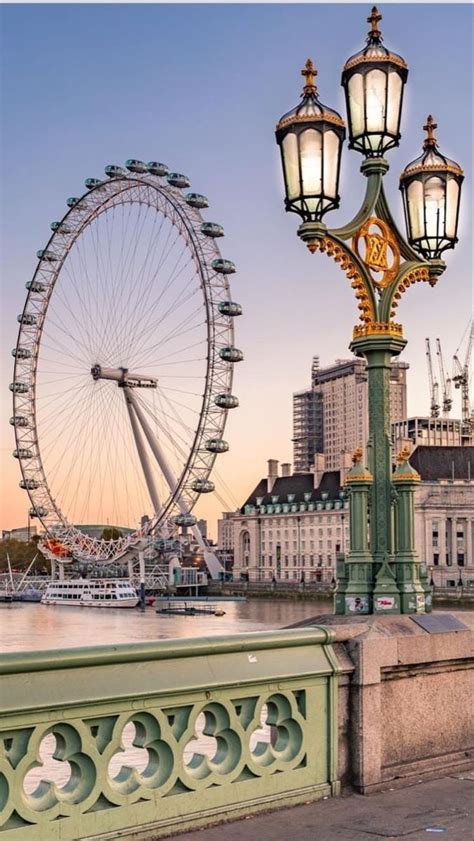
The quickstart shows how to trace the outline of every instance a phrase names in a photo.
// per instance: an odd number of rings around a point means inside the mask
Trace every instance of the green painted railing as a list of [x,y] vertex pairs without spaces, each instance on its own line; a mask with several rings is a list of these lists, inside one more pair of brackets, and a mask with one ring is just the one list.
[[155,838],[178,829],[338,793],[337,766],[337,664],[332,647],[333,632],[324,628],[252,633],[243,635],[1,655],[0,662],[0,841],[57,841]]

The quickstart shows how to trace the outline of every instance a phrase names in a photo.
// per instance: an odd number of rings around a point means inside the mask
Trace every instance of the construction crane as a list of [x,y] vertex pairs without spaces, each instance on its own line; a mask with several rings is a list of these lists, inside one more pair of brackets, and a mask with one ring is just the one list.
[[474,422],[474,418],[471,417],[470,400],[470,371],[473,341],[474,337],[474,324],[471,320],[470,331],[464,365],[462,365],[456,352],[453,358],[454,370],[452,379],[456,388],[461,388],[461,398],[462,416],[463,425],[470,425]]
[[439,417],[440,412],[439,397],[439,383],[434,379],[430,343],[429,337],[425,339],[426,347],[426,354],[429,378],[430,396],[430,415],[433,419]]
[[440,378],[442,393],[442,407],[443,415],[447,416],[451,410],[453,401],[451,395],[452,383],[451,379],[446,374],[442,354],[440,339],[436,338],[438,362],[439,366]]

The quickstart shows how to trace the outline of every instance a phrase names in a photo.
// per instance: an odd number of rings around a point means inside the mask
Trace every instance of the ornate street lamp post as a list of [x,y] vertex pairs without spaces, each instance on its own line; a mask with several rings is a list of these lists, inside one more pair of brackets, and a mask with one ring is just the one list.
[[383,178],[389,167],[383,153],[399,145],[403,91],[409,71],[405,60],[383,46],[379,25],[381,18],[375,6],[368,20],[371,26],[365,48],[347,61],[342,72],[348,116],[349,147],[365,155],[360,171],[368,180],[363,204],[353,219],[343,227],[328,230],[322,216],[339,206],[339,171],[345,128],[341,115],[321,103],[314,80],[317,72],[309,58],[302,72],[305,81],[300,104],[281,118],[275,132],[281,154],[285,187],[285,208],[303,218],[297,233],[313,254],[318,251],[332,257],[348,277],[358,303],[360,323],[354,329],[350,350],[367,360],[369,397],[369,435],[366,467],[361,450],[354,453],[354,465],[346,480],[350,498],[351,530],[350,550],[338,568],[336,613],[416,613],[431,609],[431,591],[414,548],[414,493],[419,477],[409,464],[407,452],[399,453],[397,469],[392,473],[390,430],[390,375],[392,358],[398,356],[406,345],[401,324],[394,321],[400,298],[413,282],[427,281],[433,287],[446,267],[440,254],[456,245],[462,175],[461,167],[440,153],[434,134],[436,125],[430,115],[426,121],[423,154],[404,169],[400,181],[405,213],[408,241],[403,238],[393,219],[384,193]]

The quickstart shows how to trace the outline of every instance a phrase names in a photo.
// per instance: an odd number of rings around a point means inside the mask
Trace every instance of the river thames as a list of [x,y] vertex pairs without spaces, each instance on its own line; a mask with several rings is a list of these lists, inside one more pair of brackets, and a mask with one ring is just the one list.
[[134,642],[147,640],[206,636],[265,630],[276,630],[310,617],[332,612],[332,600],[328,599],[301,601],[292,601],[269,599],[257,599],[246,601],[230,601],[216,602],[226,613],[222,616],[207,615],[175,616],[157,614],[154,607],[147,607],[143,613],[138,609],[99,609],[51,605],[14,603],[10,605],[0,605],[0,624],[1,650],[8,651],[56,649],[91,645]]
[[[51,605],[14,603],[10,605],[0,604],[0,648],[3,652],[12,651],[59,649],[72,647],[122,643],[161,639],[223,635],[262,630],[275,630],[283,628],[305,619],[332,612],[332,599],[297,600],[251,599],[247,601],[215,601],[225,612],[224,616],[204,615],[160,615],[155,612],[155,607],[149,607],[143,612],[138,609],[99,609]],[[471,626],[474,614],[466,609],[462,614]],[[460,609],[457,604],[435,608],[456,612]]]

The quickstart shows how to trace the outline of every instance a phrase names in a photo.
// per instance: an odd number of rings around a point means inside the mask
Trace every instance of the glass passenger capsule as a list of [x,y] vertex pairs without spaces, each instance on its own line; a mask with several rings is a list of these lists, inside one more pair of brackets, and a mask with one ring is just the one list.
[[109,178],[118,177],[126,175],[126,171],[121,167],[117,165],[110,164],[105,167],[105,173]]
[[218,304],[218,309],[221,314],[229,316],[234,317],[238,316],[242,314],[242,306],[236,302],[230,301],[223,301]]
[[18,347],[12,350],[11,353],[14,358],[23,360],[31,358],[33,354],[30,350],[26,348]]
[[235,347],[231,346],[220,348],[219,353],[220,358],[226,361],[234,363],[244,360],[243,352],[239,349]]
[[218,394],[214,399],[215,405],[221,408],[231,409],[239,406],[239,401],[237,397],[231,394]]
[[101,179],[93,178],[87,178],[84,183],[87,189],[99,188],[103,185],[103,181]]
[[217,223],[210,222],[206,222],[202,224],[200,229],[203,234],[210,237],[216,238],[224,236],[224,228]]
[[25,416],[19,415],[11,416],[9,421],[11,426],[18,427],[24,427],[24,428],[29,426],[29,419]]
[[60,221],[55,221],[50,224],[50,229],[54,232],[65,234],[71,233],[72,229],[65,224],[64,222]]
[[185,195],[185,200],[187,204],[194,208],[200,209],[204,209],[209,207],[209,202],[206,196],[196,193],[192,192]]
[[199,478],[196,478],[192,483],[192,488],[195,492],[202,493],[210,493],[214,491],[215,487],[214,483],[211,480]]
[[186,188],[190,186],[190,180],[187,176],[180,173],[172,172],[167,175],[167,180],[170,185],[180,188]]
[[36,252],[37,259],[41,259],[45,260],[49,262],[53,262],[58,259],[57,255],[53,252],[45,249],[41,249]]
[[146,164],[141,161],[137,161],[133,158],[129,158],[128,161],[125,161],[125,165],[129,172],[147,172]]
[[169,168],[164,164],[156,161],[152,161],[147,163],[147,169],[150,174],[158,176],[166,176],[169,172]]
[[236,272],[236,266],[232,261],[220,258],[212,260],[211,265],[213,269],[217,272],[223,274],[231,274]]
[[37,506],[39,507],[33,507],[29,509],[29,514],[30,518],[43,517],[47,516],[49,510],[42,506]]
[[194,515],[187,513],[182,513],[177,515],[173,518],[173,522],[177,525],[183,527],[191,527],[197,524],[197,519]]
[[19,459],[29,459],[33,457],[33,455],[32,451],[26,448],[18,448],[13,451],[13,457]]
[[40,282],[35,280],[30,280],[32,281],[27,281],[25,285],[27,290],[31,292],[38,293],[42,293],[47,289],[46,285]]
[[66,201],[67,206],[71,208],[76,206],[81,200],[80,197],[69,197]]
[[229,444],[225,440],[217,438],[213,438],[208,440],[205,445],[206,450],[213,453],[226,453],[229,449]]
[[26,479],[22,479],[19,483],[19,488],[26,490],[35,490],[40,487],[40,483],[33,479],[28,478]]
[[34,326],[37,322],[37,317],[29,313],[24,313],[17,316],[17,321],[21,324],[28,326]]
[[10,383],[9,388],[11,392],[18,394],[25,394],[29,392],[29,385],[26,383],[18,381]]

